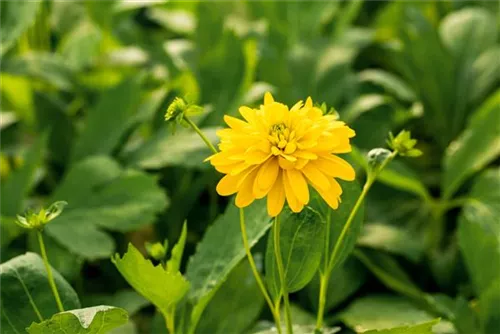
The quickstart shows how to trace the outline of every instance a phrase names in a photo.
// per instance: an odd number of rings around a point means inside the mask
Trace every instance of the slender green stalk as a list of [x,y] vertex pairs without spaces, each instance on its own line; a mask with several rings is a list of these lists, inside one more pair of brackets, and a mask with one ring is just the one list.
[[162,312],[163,315],[165,320],[167,331],[168,329],[168,333],[173,334],[175,333],[175,324],[174,320],[175,316],[174,317],[175,313],[174,311],[170,311],[165,313]]
[[191,121],[188,117],[184,116],[184,120],[188,123],[201,138],[205,143],[214,153],[218,153],[217,149],[215,147],[210,141],[203,133],[194,122]]
[[41,253],[47,273],[49,284],[52,290],[59,312],[64,312],[64,308],[59,295],[53,276],[49,261],[47,256],[45,247],[43,239],[42,233],[39,229],[37,232],[38,241],[40,246]]
[[279,333],[281,333],[281,327],[279,314],[279,310],[276,311],[273,303],[267,291],[257,268],[252,254],[249,246],[248,239],[246,232],[245,220],[244,215],[244,209],[240,207],[240,224],[242,237],[244,246],[248,260],[254,276],[261,291],[270,309],[273,316]]
[[[397,151],[393,151],[385,161],[373,172],[369,172],[362,191],[349,215],[347,220],[336,242],[332,253],[329,258],[327,267],[320,280],[320,293],[319,297],[317,318],[316,327],[317,330],[321,330],[324,314],[324,310],[326,298],[328,282],[336,260],[337,260],[341,247],[349,228],[352,223],[368,192],[381,170],[397,155]],[[326,233],[330,233],[328,229]]]
[[289,299],[287,288],[286,280],[283,263],[280,247],[280,220],[278,215],[275,219],[273,226],[274,243],[274,247],[276,262],[281,283],[281,288],[283,296],[285,311],[287,330],[287,334],[293,334],[292,322],[291,315]]

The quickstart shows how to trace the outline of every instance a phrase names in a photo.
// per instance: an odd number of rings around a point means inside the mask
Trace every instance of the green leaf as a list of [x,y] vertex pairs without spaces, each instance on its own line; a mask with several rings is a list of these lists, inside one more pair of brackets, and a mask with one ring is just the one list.
[[[29,326],[32,322],[37,322],[48,318],[59,311],[49,285],[45,267],[41,258],[36,253],[27,253],[24,255],[18,256],[0,265],[0,281],[2,288],[0,292],[1,298],[1,312],[2,334],[16,334],[25,332],[25,328]],[[78,297],[72,288],[57,271],[52,270],[54,279],[63,305],[66,309],[80,308]]]
[[[286,288],[288,292],[294,292],[303,288],[314,276],[318,268],[324,248],[325,232],[325,225],[322,221],[318,213],[309,207],[305,207],[300,213],[293,213],[289,210],[285,211],[281,214],[280,232],[280,245],[286,282]],[[266,275],[266,281],[271,293],[276,300],[280,297],[281,283],[275,257],[274,228],[269,234],[265,259]]]
[[136,111],[139,103],[140,95],[140,83],[139,78],[135,77],[126,79],[121,83],[105,92],[100,95],[100,98],[94,107],[90,109],[87,115],[84,129],[74,146],[72,161],[76,162],[90,155],[111,154],[114,149],[118,146],[122,137],[129,127],[129,121]]
[[411,232],[402,228],[384,224],[373,223],[365,225],[362,233],[358,240],[357,245],[382,250],[404,256],[414,262],[418,262],[423,254],[423,246],[421,241],[413,235],[410,235]]
[[179,303],[189,290],[190,284],[179,272],[173,273],[164,269],[161,264],[154,266],[150,261],[145,259],[141,253],[131,244],[129,244],[127,253],[125,253],[121,259],[118,254],[112,257],[112,261],[122,275],[133,288],[143,296],[150,301],[164,314],[169,313],[172,307]]
[[392,257],[381,252],[370,250],[358,250],[354,253],[358,259],[386,286],[406,296],[420,300],[425,300],[424,294],[411,280],[406,273]]
[[[368,272],[361,263],[352,256],[351,256],[340,266],[335,269],[331,274],[330,279],[328,283],[327,294],[325,305],[325,310],[327,311],[343,302],[361,288],[368,278]],[[320,285],[319,273],[307,287],[308,298],[311,304],[316,308],[317,308]]]
[[427,189],[420,179],[416,173],[407,166],[400,161],[396,160],[391,162],[387,167],[383,169],[379,175],[378,174],[377,180],[383,183],[400,190],[415,194],[425,200],[430,199],[431,197]]
[[35,21],[38,12],[43,2],[35,1],[20,2],[14,1],[16,2],[2,2],[0,5],[1,10],[2,32],[0,39],[0,54],[3,55],[21,36]]
[[469,195],[471,198],[470,204],[465,205],[459,218],[458,237],[459,245],[469,272],[473,286],[477,296],[488,290],[498,277],[500,270],[500,220],[497,218],[500,217],[500,168],[485,170],[476,180]]
[[[172,135],[167,128],[163,128],[149,140],[128,156],[126,160],[129,165],[135,166],[146,169],[159,169],[168,166],[178,166],[202,168],[208,168],[210,165],[202,161],[213,153],[211,152],[197,134],[191,131],[180,131]],[[206,128],[200,129],[214,145],[219,141],[216,135],[217,128]]]
[[477,104],[478,102],[482,102],[485,97],[498,82],[498,73],[500,73],[500,63],[496,60],[500,58],[500,46],[497,45],[485,51],[476,59],[472,65],[475,81],[472,87],[471,98],[472,99],[471,103]]
[[[315,325],[293,325],[293,333],[298,334],[308,334],[315,333]],[[337,327],[331,328],[327,327],[323,327],[321,334],[334,334],[340,332],[341,328]],[[273,326],[269,326],[272,328],[254,332],[252,333],[254,334],[274,334],[277,332],[275,327]],[[284,328],[282,328],[282,332],[283,331],[287,330]]]
[[123,309],[127,312],[129,316],[133,316],[135,314],[140,310],[145,307],[152,304],[149,301],[135,291],[131,289],[123,289],[112,295],[106,294],[102,294],[82,296],[82,302],[83,306],[97,305],[102,304],[106,302],[115,306]]
[[467,127],[457,140],[451,143],[446,152],[444,159],[444,175],[442,185],[444,192],[444,198],[450,198],[456,192],[465,180],[477,172],[500,155],[500,90],[498,90],[473,114]]
[[[309,205],[320,214],[325,223],[330,218],[330,224],[329,239],[329,254],[332,254],[334,247],[349,216],[352,209],[361,193],[358,183],[356,181],[348,182],[339,181],[343,190],[341,197],[341,202],[336,210],[329,207],[317,192],[311,192],[311,200]],[[362,203],[345,236],[336,259],[334,259],[332,269],[339,267],[352,251],[355,247],[356,241],[361,232],[364,219],[364,204]]]
[[[198,300],[217,289],[236,266],[245,256],[245,251],[242,240],[239,222],[239,210],[235,205],[230,204],[223,215],[219,216],[213,224],[206,231],[203,239],[198,245],[195,253],[190,259],[187,269],[186,276],[193,286],[190,295],[194,300]],[[271,225],[270,218],[267,213],[266,203],[263,199],[255,202],[244,210],[248,241],[251,248],[264,235]]]
[[74,70],[79,71],[92,64],[95,60],[95,58],[100,50],[100,46],[102,38],[101,32],[91,21],[85,20],[81,20],[77,26],[67,34],[65,36],[58,46],[58,51],[65,60],[67,65]]
[[[264,304],[264,298],[253,275],[248,262],[244,260],[233,270],[208,304],[196,329],[196,333],[226,334],[227,333],[243,333],[256,320],[260,313]],[[232,317],[227,317],[229,313]]]
[[379,330],[371,330],[362,333],[371,334],[433,334],[434,332],[432,329],[435,325],[439,323],[439,319],[435,319],[424,323],[408,326],[403,326],[394,328]]
[[163,190],[158,186],[155,178],[142,172],[122,170],[116,162],[106,157],[91,157],[73,165],[51,198],[65,199],[69,204],[64,213],[56,220],[47,225],[46,232],[58,242],[70,251],[87,259],[105,258],[111,256],[114,250],[114,240],[101,229],[106,229],[122,232],[132,231],[155,220],[156,214],[163,210],[168,202]]
[[69,333],[76,334],[104,334],[115,328],[127,323],[128,317],[127,312],[122,309],[110,306],[101,305],[93,307],[72,310],[55,314],[49,319],[39,323],[33,323],[27,330],[29,334],[65,334]]
[[59,54],[40,52],[30,52],[11,58],[7,58],[2,65],[2,71],[17,76],[24,76],[33,81],[33,79],[39,80],[42,82],[47,83],[63,91],[70,91],[74,89],[75,81],[75,77],[73,72],[66,64],[63,58]]
[[[242,240],[240,227],[238,223],[239,219],[239,210],[234,204],[230,204],[223,215],[219,216],[213,224],[205,233],[203,240],[198,245],[195,254],[191,257],[187,267],[186,276],[191,283],[190,297],[196,306],[191,317],[195,323],[214,294],[231,272],[245,256],[245,251]],[[248,207],[244,209],[248,242],[250,247],[256,244],[259,240],[271,226],[265,200],[258,200]]]
[[413,304],[405,298],[392,295],[370,295],[357,299],[352,303],[340,314],[340,318],[345,324],[359,333],[374,329],[383,329],[406,325],[415,325],[424,322],[433,320],[435,317],[424,310]]
[[500,311],[498,307],[500,300],[500,279],[498,279],[491,284],[488,289],[481,294],[480,299],[480,320],[483,334],[495,333],[500,327]]
[[181,234],[177,242],[174,246],[171,253],[171,258],[167,262],[167,271],[174,273],[179,272],[180,264],[181,266],[181,261],[184,250],[185,245],[187,236],[187,224],[185,221],[182,228]]
[[8,194],[8,196],[2,196],[2,199],[0,203],[0,212],[5,216],[15,217],[18,214],[23,210],[24,202],[25,198],[33,185],[35,178],[36,171],[43,161],[47,140],[47,136],[44,134],[28,149],[22,166],[11,174],[9,176],[6,180],[2,180],[0,192],[5,195]]
[[402,79],[391,73],[382,70],[374,69],[370,69],[361,71],[358,75],[360,82],[368,82],[381,87],[388,93],[396,97],[401,100],[411,102],[417,99],[416,95],[412,88],[405,83]]

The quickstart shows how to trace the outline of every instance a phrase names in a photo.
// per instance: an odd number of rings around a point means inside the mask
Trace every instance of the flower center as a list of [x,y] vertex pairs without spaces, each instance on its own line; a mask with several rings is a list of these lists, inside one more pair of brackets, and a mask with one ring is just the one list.
[[271,144],[271,150],[274,155],[291,154],[295,152],[297,148],[296,140],[295,135],[295,131],[291,130],[283,123],[279,123],[271,126],[269,133],[268,139]]

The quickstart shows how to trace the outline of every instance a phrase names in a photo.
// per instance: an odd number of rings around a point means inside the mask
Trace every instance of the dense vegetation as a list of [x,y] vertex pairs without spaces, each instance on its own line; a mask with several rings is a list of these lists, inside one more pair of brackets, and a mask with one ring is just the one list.
[[[1,333],[56,333],[166,333],[176,321],[176,333],[254,333],[271,329],[274,320],[245,257],[238,215],[233,198],[219,197],[215,187],[222,175],[203,160],[212,153],[195,131],[183,122],[165,124],[164,114],[175,97],[182,97],[197,112],[190,117],[214,145],[225,114],[239,117],[238,108],[243,105],[258,107],[267,91],[289,106],[309,96],[335,111],[356,133],[353,152],[343,156],[355,167],[357,182],[341,182],[344,192],[339,210],[332,211],[332,235],[338,236],[372,167],[366,156],[374,148],[384,148],[389,134],[409,130],[423,156],[398,157],[381,171],[354,221],[329,280],[325,309],[325,332],[355,333],[369,330],[393,328],[379,333],[500,334],[500,151],[500,11],[497,1],[365,1],[300,2],[266,1],[214,2],[107,1],[17,1],[1,2],[1,269]],[[295,265],[310,276],[290,297],[295,333],[311,333],[317,322],[321,251],[309,247]],[[269,286],[270,217],[258,202],[246,209],[246,226],[254,257]],[[62,305],[56,304],[41,255],[39,227],[51,220],[43,229],[44,243]],[[296,226],[311,221],[304,233],[309,245],[314,244],[319,218],[283,218],[282,226]],[[22,228],[16,221],[39,224],[33,229]]]

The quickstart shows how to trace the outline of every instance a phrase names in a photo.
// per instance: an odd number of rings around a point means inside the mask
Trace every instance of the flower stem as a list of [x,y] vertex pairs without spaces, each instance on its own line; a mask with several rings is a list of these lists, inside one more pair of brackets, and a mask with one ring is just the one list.
[[217,149],[215,147],[210,141],[203,133],[194,122],[191,121],[188,117],[184,115],[184,119],[193,129],[201,138],[205,143],[214,153],[218,153]]
[[245,220],[244,215],[244,209],[240,207],[240,224],[242,237],[244,246],[248,260],[254,276],[261,291],[270,309],[274,319],[277,327],[278,333],[281,333],[281,327],[279,313],[279,309],[277,313],[274,306],[274,305],[267,291],[257,268],[252,254],[249,246],[248,239],[246,232]]
[[[341,246],[350,227],[360,207],[373,183],[374,183],[380,171],[384,169],[390,161],[392,161],[397,154],[397,151],[393,151],[375,172],[368,173],[367,178],[362,191],[350,213],[348,218],[336,242],[332,253],[329,259],[327,266],[320,282],[320,292],[318,310],[316,326],[316,330],[321,331],[324,314],[324,306],[326,298],[328,282],[332,271],[340,251]],[[330,233],[328,229],[326,233]]]
[[42,233],[39,229],[37,232],[38,241],[40,246],[41,253],[47,273],[49,284],[52,290],[59,312],[64,312],[64,308],[59,295],[53,276],[49,261],[47,255],[43,239]]
[[292,322],[290,308],[289,298],[288,294],[285,274],[284,270],[282,257],[280,247],[280,220],[278,215],[275,219],[273,226],[274,244],[274,248],[276,260],[278,271],[280,278],[281,284],[281,288],[283,296],[285,312],[287,331],[288,334],[293,334]]

